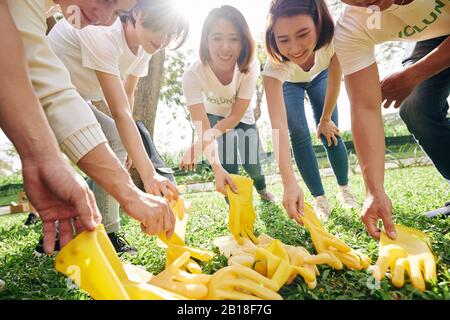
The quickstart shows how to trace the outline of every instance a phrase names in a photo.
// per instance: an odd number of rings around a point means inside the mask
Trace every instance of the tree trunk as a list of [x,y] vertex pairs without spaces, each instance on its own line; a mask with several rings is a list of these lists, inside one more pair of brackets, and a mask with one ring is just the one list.
[[[148,75],[145,77],[140,79],[136,92],[133,113],[134,120],[142,120],[152,137],[154,136],[155,121],[157,113],[157,108],[160,95],[160,91],[162,83],[164,69],[165,51],[161,51],[154,55],[153,55],[150,61]],[[137,170],[133,167],[130,171],[134,183],[142,190],[144,189],[142,181]]]

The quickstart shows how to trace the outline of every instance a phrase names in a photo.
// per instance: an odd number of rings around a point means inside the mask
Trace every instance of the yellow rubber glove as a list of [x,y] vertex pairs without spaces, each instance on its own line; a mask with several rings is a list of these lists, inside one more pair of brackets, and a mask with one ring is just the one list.
[[55,266],[56,270],[71,278],[78,286],[88,292],[92,298],[102,300],[157,299],[186,299],[186,298],[146,283],[140,283],[129,280],[121,262],[113,246],[106,233],[103,225],[98,225],[95,231],[90,232],[84,231],[66,245],[55,258]]
[[253,270],[243,266],[235,265],[222,268],[213,274],[209,282],[207,300],[282,300],[282,298],[277,292],[278,285],[276,282],[265,277]]
[[397,233],[397,237],[394,241],[388,237],[385,232],[381,233],[379,248],[379,257],[373,269],[373,275],[375,279],[381,281],[389,268],[391,271],[391,280],[395,287],[402,287],[404,284],[404,273],[406,269],[413,286],[422,292],[426,290],[425,281],[429,281],[436,280],[436,263],[431,248],[431,243],[429,238],[426,234],[419,230],[400,225],[395,225]]
[[173,262],[174,263],[157,275],[152,277],[149,282],[149,283],[186,297],[190,299],[205,299],[208,293],[208,288],[207,286],[211,276],[203,274],[192,274],[185,272],[179,269],[190,259],[190,255],[188,252],[184,252],[180,257]]
[[257,248],[255,258],[254,270],[266,277],[276,282],[277,286],[277,291],[286,283],[290,276],[293,270],[290,265],[288,260],[284,260],[274,254],[266,249],[262,248]]
[[[265,234],[261,234],[258,238],[258,246],[254,245],[250,240],[244,238],[244,244],[240,247],[233,237],[223,237],[216,239],[215,244],[219,246],[219,250],[229,254],[227,256],[229,265],[241,265],[258,271],[263,275],[268,277],[276,281],[280,287],[285,283],[290,284],[298,275],[302,276],[308,287],[312,289],[316,287],[316,277],[319,273],[316,264],[328,264],[336,260],[339,262],[336,257],[327,253],[323,253],[316,255],[311,255],[305,248],[290,246],[272,238]],[[267,250],[259,250],[257,260],[255,256],[258,248]],[[285,264],[290,264],[291,273],[288,274],[289,267]],[[283,260],[287,263],[282,263],[279,259]],[[275,278],[273,273],[277,273]],[[280,266],[280,270],[276,269]],[[272,270],[269,273],[268,269]]]
[[318,253],[328,253],[335,256],[338,259],[334,259],[328,264],[335,269],[342,269],[342,264],[346,265],[348,268],[356,270],[367,269],[371,262],[369,257],[351,248],[341,240],[331,234],[323,228],[320,221],[315,214],[312,207],[308,203],[304,202],[304,216],[302,216],[302,220],[307,230],[309,231],[315,248]]
[[[173,200],[169,203],[174,214],[176,219],[175,229],[174,232],[178,237],[180,239],[184,242],[187,222],[188,215],[187,214],[190,208],[191,204],[185,201],[180,194],[177,201]],[[162,241],[161,236],[157,240],[157,245],[164,248],[167,248],[167,242],[172,241],[173,237],[168,241],[166,237],[164,232],[164,239],[167,241]]]
[[250,240],[246,238],[243,238],[243,244],[239,245],[236,240],[233,236],[227,235],[229,236],[224,236],[216,238],[213,242],[215,246],[217,246],[221,254],[228,258],[232,256],[239,255],[245,253],[254,255],[256,249],[256,245]]
[[[185,252],[189,252],[190,256],[198,260],[203,261],[209,261],[214,257],[214,253],[209,251],[194,248],[187,246],[183,240],[174,233],[170,239],[167,238],[164,232],[158,236],[167,246],[166,269],[177,259]],[[187,269],[192,273],[198,274],[202,273],[201,267],[193,259],[188,259],[184,265],[183,269]]]
[[172,209],[173,212],[178,219],[181,220],[184,218],[185,211],[187,211],[190,206],[185,202],[184,198],[180,195],[177,201],[174,200],[170,201],[170,205]]
[[241,176],[232,174],[231,176],[238,190],[236,195],[227,184],[227,194],[229,201],[229,221],[228,226],[231,233],[235,238],[239,245],[243,245],[243,238],[248,238],[257,244],[257,240],[254,234],[254,222],[256,218],[256,214],[254,210],[252,197],[253,193],[253,182],[251,179]]

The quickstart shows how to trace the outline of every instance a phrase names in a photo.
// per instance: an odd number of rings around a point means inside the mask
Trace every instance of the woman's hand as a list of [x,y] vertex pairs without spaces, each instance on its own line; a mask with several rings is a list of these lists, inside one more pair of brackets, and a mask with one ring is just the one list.
[[182,170],[189,171],[187,170],[193,171],[197,170],[197,165],[198,161],[197,161],[202,151],[200,146],[196,143],[194,143],[194,144],[190,146],[182,158],[179,166],[180,170]]
[[216,187],[216,190],[226,196],[227,196],[227,190],[226,186],[229,185],[231,189],[234,193],[238,193],[237,187],[235,185],[232,179],[230,174],[222,167],[220,165],[220,168],[214,171]]
[[179,193],[177,187],[173,185],[171,181],[155,172],[155,174],[152,179],[150,179],[143,181],[144,185],[144,189],[145,189],[147,193],[157,196],[161,196],[165,198],[170,201],[171,200],[177,200]]
[[296,181],[293,182],[284,187],[283,201],[283,205],[286,210],[288,214],[289,218],[293,219],[302,226],[303,224],[302,220],[300,215],[303,215],[304,209],[304,195],[302,190]]
[[328,146],[330,147],[334,144],[336,147],[338,144],[337,136],[338,138],[340,134],[340,132],[338,128],[332,120],[321,120],[317,128],[317,136],[320,142],[321,140],[321,135],[325,136]]

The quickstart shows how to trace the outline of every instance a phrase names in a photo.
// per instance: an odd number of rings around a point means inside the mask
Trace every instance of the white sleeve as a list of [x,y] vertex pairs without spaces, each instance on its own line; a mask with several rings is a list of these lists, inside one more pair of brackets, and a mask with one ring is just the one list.
[[204,102],[202,91],[203,91],[200,79],[193,71],[190,67],[184,74],[182,82],[183,91],[186,101],[186,106],[190,106],[202,103]]
[[99,144],[107,143],[106,138],[92,111],[84,100],[77,92],[71,82],[69,73],[62,62],[51,49],[49,42],[45,34],[47,27],[42,17],[33,6],[34,2],[28,1],[15,1],[10,7],[11,14],[20,33],[21,39],[25,49],[27,58],[30,78],[35,92],[45,112],[49,123],[61,148],[71,160],[76,163]]
[[149,62],[151,58],[151,55],[146,55],[141,59],[140,59],[136,65],[130,73],[131,75],[139,78],[144,77],[148,75]]
[[352,21],[350,17],[344,13],[342,17],[338,21],[335,32],[334,39],[336,53],[342,68],[344,75],[352,74],[365,68],[376,62],[375,55],[375,45],[364,31],[361,25],[356,21]]
[[79,31],[80,44],[83,67],[115,75],[120,76],[119,63],[119,59],[122,53],[121,51],[121,47],[115,36],[117,34],[112,28],[108,33],[108,28],[104,27],[89,26]]
[[256,83],[258,78],[260,74],[260,66],[259,61],[255,58],[254,62],[251,65],[247,74],[244,75],[240,86],[238,89],[237,95],[236,95],[238,98],[251,100],[253,96],[254,92],[256,88]]
[[284,63],[277,63],[268,58],[263,71],[261,75],[274,78],[282,82],[283,83],[289,79],[289,73],[288,66]]

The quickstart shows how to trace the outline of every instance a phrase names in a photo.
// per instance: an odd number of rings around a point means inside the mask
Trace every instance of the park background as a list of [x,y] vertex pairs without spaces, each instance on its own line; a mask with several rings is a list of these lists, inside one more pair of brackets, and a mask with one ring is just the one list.
[[[312,290],[299,278],[279,291],[284,299],[390,299],[394,300],[415,299],[450,299],[450,219],[427,219],[423,213],[441,206],[450,199],[449,187],[414,141],[398,115],[398,109],[383,110],[386,138],[386,167],[385,188],[393,202],[394,222],[425,231],[430,237],[437,264],[438,280],[424,292],[417,291],[408,280],[403,288],[395,288],[388,277],[380,282],[374,282],[369,272],[350,270],[334,270],[327,266],[319,266],[320,274],[317,279],[317,287]],[[154,55],[149,67],[149,76],[140,80],[135,107],[135,118],[144,121],[153,136],[159,152],[170,167],[177,168],[179,156],[192,142],[192,132],[181,89],[181,77],[186,67],[196,59],[203,20],[212,8],[225,4],[233,5],[244,14],[259,45],[260,58],[265,59],[261,44],[269,0],[176,0],[179,8],[188,15],[191,29],[188,41],[180,50],[173,52],[167,50]],[[24,299],[79,300],[90,299],[89,295],[78,289],[54,269],[53,257],[35,258],[33,251],[42,233],[40,222],[26,227],[27,212],[11,215],[0,215],[0,278],[6,282],[6,290],[0,291],[0,300]],[[187,221],[186,244],[218,253],[213,243],[215,238],[230,234],[227,227],[228,209],[222,196],[214,190],[212,173],[202,167],[201,172],[186,174],[175,172],[178,185],[184,188],[184,197],[193,204]],[[315,137],[315,128],[310,109],[307,105],[306,110],[326,193],[333,209],[329,219],[324,225],[330,233],[337,235],[350,246],[370,256],[374,264],[378,256],[378,242],[369,236],[359,218],[360,210],[344,210],[335,198],[337,186],[322,148]],[[255,234],[265,233],[289,245],[304,246],[310,253],[314,252],[309,232],[289,219],[281,205],[262,202],[254,193],[254,206],[256,211]],[[131,244],[139,249],[137,257],[123,257],[125,261],[141,267],[157,275],[165,266],[165,250],[157,246],[156,239],[143,234],[138,223],[123,213],[121,217],[122,230]],[[23,191],[22,180],[17,154],[5,136],[0,131],[0,207],[6,207],[18,200],[18,193]],[[343,83],[339,100],[339,126],[349,151],[350,182],[359,203],[364,201],[364,185],[352,144],[349,104]],[[406,43],[391,42],[376,47],[376,54],[381,78],[402,69],[401,62]],[[270,124],[260,82],[252,105],[258,118],[257,124],[265,153],[271,154]],[[279,180],[278,169],[272,157],[263,160],[263,168],[271,182],[268,187],[278,198],[283,196],[283,188]],[[212,261],[202,265],[204,273],[210,274],[227,265],[225,256],[217,254]],[[343,9],[342,1],[326,0],[336,20]],[[293,163],[299,182],[305,193],[305,200],[311,202],[312,198]]]
[[[183,72],[188,65],[197,59],[201,31],[203,22],[210,10],[224,4],[228,4],[236,7],[243,13],[247,20],[253,35],[259,46],[260,61],[264,62],[266,58],[263,47],[263,36],[265,25],[265,20],[270,0],[197,0],[191,1],[175,0],[178,8],[188,16],[190,25],[190,31],[188,40],[179,50],[175,51],[166,50],[162,53],[155,55],[150,67],[151,73],[146,79],[141,81],[141,87],[150,82],[154,82],[150,90],[146,88],[141,90],[140,96],[146,94],[150,96],[136,99],[136,118],[142,118],[153,135],[153,139],[159,152],[170,165],[176,165],[181,155],[191,143],[193,131],[190,121],[187,116],[185,103],[181,88],[181,79]],[[376,47],[376,54],[379,65],[381,79],[391,73],[402,69],[401,60],[407,44],[398,42],[390,42]],[[256,109],[257,123],[263,148],[267,152],[271,152],[271,130],[265,98],[262,89],[260,82],[250,107]],[[10,142],[0,129],[0,175],[7,176],[20,171],[20,161]],[[338,104],[339,114],[339,127],[346,140],[351,140],[350,125],[350,107],[344,83],[342,83]],[[392,108],[383,110],[386,120],[386,136],[400,136],[409,135],[408,131],[398,116],[398,110]],[[327,0],[333,16],[336,22],[344,7],[343,2],[336,0]],[[307,102],[306,109],[309,127],[314,133],[315,127],[309,102]],[[314,142],[318,144],[313,135]]]

